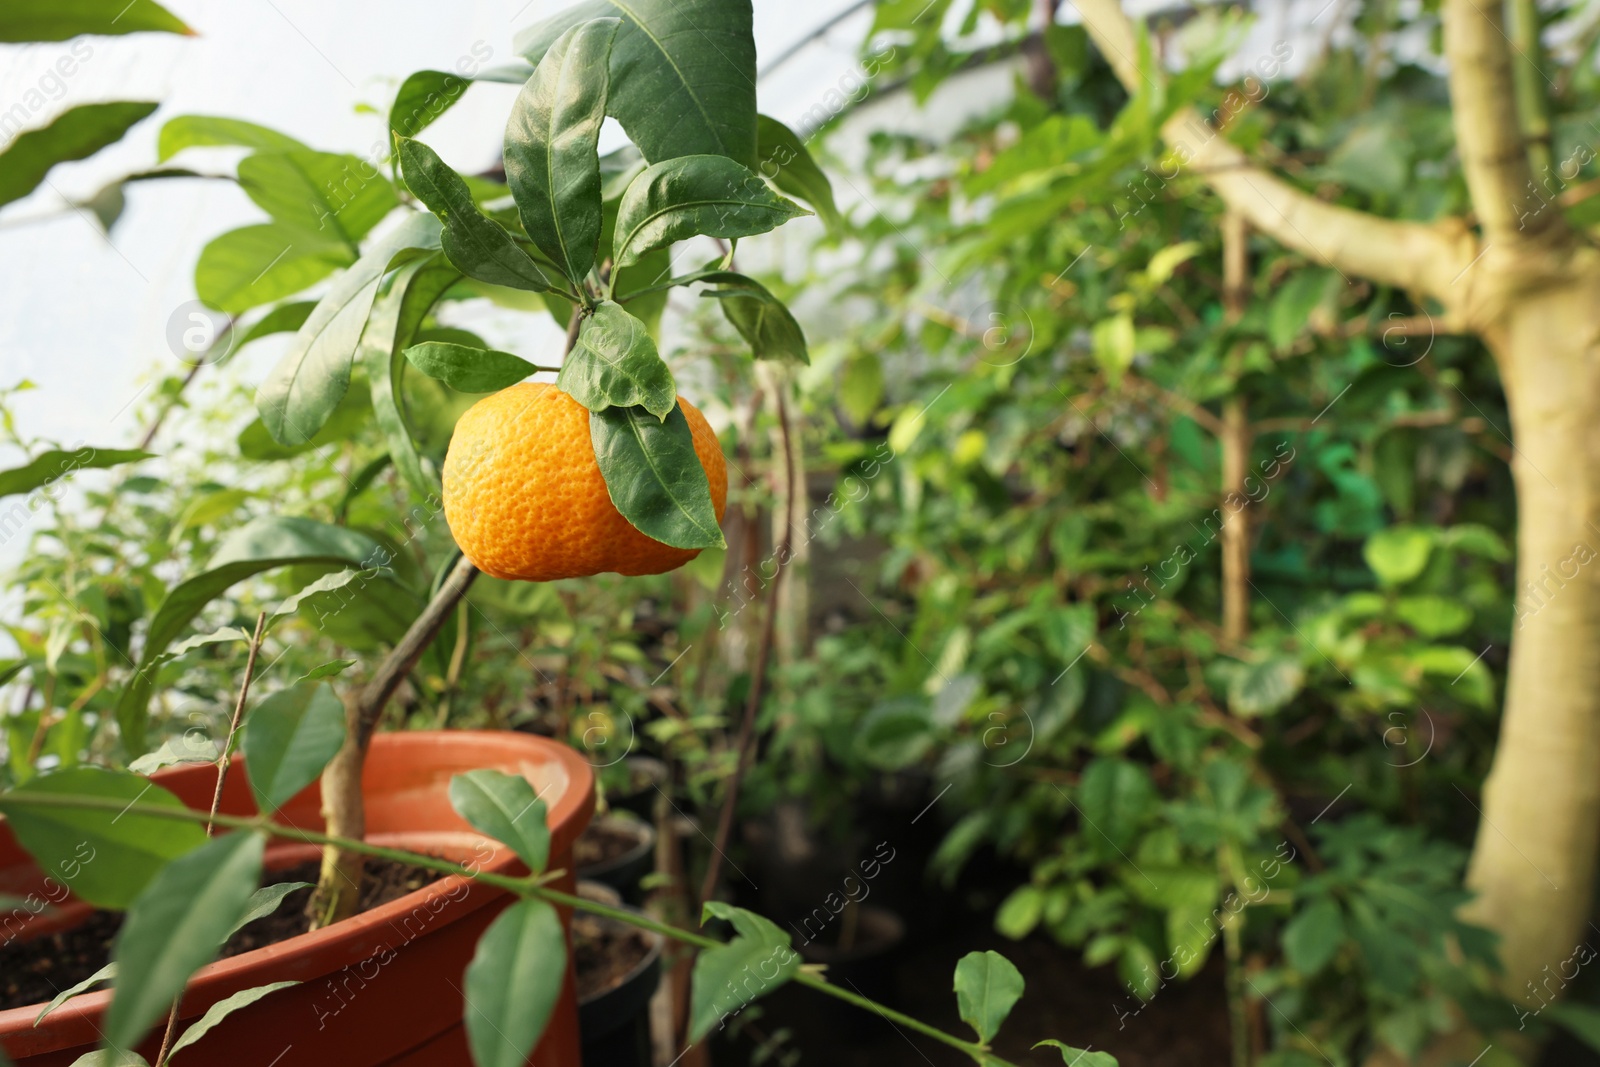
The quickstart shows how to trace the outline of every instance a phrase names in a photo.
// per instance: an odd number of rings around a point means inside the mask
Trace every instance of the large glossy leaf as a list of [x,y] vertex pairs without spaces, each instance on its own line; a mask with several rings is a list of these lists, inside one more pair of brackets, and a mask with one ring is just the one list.
[[202,115],[181,115],[168,120],[163,126],[158,139],[158,160],[165,161],[186,148],[205,146],[237,146],[274,151],[289,151],[307,148],[302,143],[289,136],[263,126],[236,118]]
[[331,234],[313,232],[276,222],[246,226],[222,233],[203,247],[195,268],[195,292],[207,305],[235,314],[299,293],[355,260],[349,245]]
[[692,436],[681,408],[675,406],[664,421],[640,407],[612,407],[590,414],[591,441],[612,502],[633,526],[659,542],[686,550],[726,546],[711,498],[708,478],[694,450]]
[[542,873],[547,865],[550,842],[546,806],[524,777],[486,768],[454,775],[450,781],[449,794],[452,806],[474,829],[510,847],[534,874]]
[[169,1059],[182,1050],[196,1043],[231,1014],[260,1000],[278,990],[300,984],[296,981],[278,981],[242,990],[212,1004],[200,1019],[183,1032],[169,1051]]
[[522,900],[506,909],[483,933],[464,976],[465,1009],[464,1021],[475,1067],[522,1067],[546,1027],[566,976],[566,939],[559,915],[550,904],[537,900]]
[[259,151],[239,162],[238,185],[276,221],[356,247],[357,242],[399,204],[394,187],[374,166],[358,157],[302,149],[287,151]]
[[638,406],[664,420],[677,406],[676,386],[670,370],[660,356],[645,324],[612,301],[603,301],[582,321],[575,346],[563,362],[556,385],[592,412],[612,407]]
[[333,442],[349,440],[359,432],[374,414],[369,393],[356,391],[346,393],[322,427],[310,440],[291,446],[278,443],[259,416],[245,427],[236,440],[240,455],[247,459],[265,461],[285,459],[321,448]]
[[406,421],[400,392],[401,352],[410,331],[406,308],[424,301],[430,307],[440,294],[460,278],[460,273],[440,255],[404,265],[385,281],[375,302],[361,343],[362,361],[366,369],[374,415],[385,436],[394,465],[416,495],[425,499],[439,491],[438,478],[425,468]]
[[[16,137],[0,154],[0,206],[32,193],[56,163],[82,159],[121,139],[128,129],[154,111],[158,104],[143,102],[114,102],[79,105],[63,112],[44,127],[27,131]],[[7,4],[6,9],[30,6],[21,4]],[[0,16],[1,27],[10,16]]]
[[756,146],[756,62],[750,0],[613,0],[590,0],[567,9],[517,35],[515,49],[536,64],[562,33],[576,24],[600,17],[619,16],[624,20],[611,51],[607,113],[615,117],[650,162],[692,154],[720,154],[747,164],[754,162]]
[[242,743],[248,778],[260,812],[274,812],[317,778],[344,741],[346,733],[343,703],[327,682],[291,686],[270,695],[249,714]]
[[405,351],[405,356],[416,369],[427,376],[444,382],[452,388],[466,393],[484,393],[497,391],[522,381],[539,368],[514,354],[496,350],[480,349],[447,342],[430,341],[412,346]]
[[843,232],[843,220],[836,206],[830,182],[799,137],[786,125],[767,115],[758,115],[758,171],[780,189],[810,204],[829,230],[837,234]]
[[117,35],[151,31],[190,35],[194,32],[184,22],[154,0],[52,0],[48,3],[8,3],[0,6],[0,42],[63,41],[82,34]]
[[472,80],[458,74],[433,70],[423,70],[412,73],[402,83],[391,106],[388,119],[391,135],[402,138],[413,138],[460,100]]
[[633,180],[620,201],[613,255],[617,267],[626,267],[649,251],[695,235],[734,238],[768,232],[792,218],[808,213],[798,205],[772,191],[760,177],[736,161],[718,155],[697,155],[671,159],[652,165]]
[[595,262],[601,228],[601,178],[597,145],[606,110],[607,80],[604,74],[620,19],[606,18],[583,23],[563,33],[547,51],[514,103],[506,128],[504,152],[505,172],[527,234],[541,251],[564,269],[572,284],[580,286]]
[[110,809],[54,807],[30,804],[31,798],[68,795],[104,798],[124,804],[182,809],[183,805],[172,793],[135,774],[90,767],[79,767],[33,778],[0,797],[0,814],[4,814],[18,840],[46,873],[68,885],[78,897],[102,908],[125,909],[165,864],[205,842],[204,830],[196,823]]
[[118,701],[117,714],[124,744],[131,754],[143,753],[147,705],[157,668],[165,658],[167,650],[205,605],[238,581],[267,570],[291,564],[314,563],[370,567],[388,562],[388,552],[367,536],[348,529],[298,517],[269,517],[256,520],[234,532],[222,543],[203,571],[172,588],[150,622],[136,672]]
[[420,212],[409,215],[398,227],[371,243],[361,258],[337,279],[298,332],[289,350],[256,392],[256,403],[265,425],[279,443],[292,446],[312,439],[347,391],[353,360],[381,277],[399,261],[439,248],[440,224],[434,216]]
[[41,453],[23,466],[0,471],[0,497],[27,492],[49,485],[79,469],[103,469],[148,458],[154,454],[137,449],[99,449],[91,447],[82,447],[73,451],[49,450]]
[[702,273],[702,279],[717,286],[708,294],[719,300],[725,315],[751,346],[754,358],[788,360],[803,364],[809,364],[809,353],[803,331],[786,306],[763,286],[745,275],[727,271],[712,271]]
[[157,1020],[165,1016],[175,996],[182,991],[191,974],[213,958],[244,911],[261,875],[265,838],[257,833],[239,832],[219,836],[167,865],[134,900],[112,950],[119,976],[105,1020],[104,1039],[113,1048],[131,1048],[137,1044]]
[[552,285],[534,261],[515,242],[506,228],[483,215],[474,204],[466,183],[427,146],[415,140],[402,141],[398,152],[406,186],[445,224],[441,244],[447,257],[467,276],[497,285],[536,292],[549,291]]
[[748,911],[717,901],[707,902],[703,913],[732,923],[737,935],[727,944],[702,950],[695,960],[691,981],[689,1039],[697,1042],[722,1025],[725,1018],[736,1013],[749,1002],[774,991],[800,971],[801,957],[791,947],[789,936],[769,920]]
[[954,983],[961,1018],[976,1030],[980,1043],[988,1045],[1023,992],[1025,982],[1016,967],[1000,954],[991,950],[969,953],[960,960],[955,968]]

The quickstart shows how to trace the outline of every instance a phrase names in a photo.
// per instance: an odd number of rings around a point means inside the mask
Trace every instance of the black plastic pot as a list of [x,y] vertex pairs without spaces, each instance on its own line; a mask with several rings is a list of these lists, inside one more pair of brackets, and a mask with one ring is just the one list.
[[608,806],[613,810],[630,812],[648,822],[653,820],[656,800],[670,780],[670,769],[664,761],[648,756],[628,756],[622,762],[628,773],[630,785],[628,789],[607,795]]
[[645,876],[653,870],[656,833],[651,825],[630,816],[610,815],[593,820],[590,830],[632,837],[634,843],[627,851],[591,865],[579,865],[577,872],[579,879],[605,884],[616,890],[631,904],[639,904],[642,898],[640,883]]
[[[651,944],[649,952],[619,980],[605,989],[582,997],[578,1003],[583,1067],[651,1067],[650,1003],[659,983],[663,943],[659,935],[645,933]],[[616,906],[622,906],[615,890],[600,883],[579,883],[579,895]],[[614,920],[599,918],[595,922],[612,927],[625,926]]]
[[[895,953],[905,937],[905,922],[895,911],[869,904],[853,906],[857,912],[852,928],[852,940],[847,946],[818,940],[797,945],[798,950],[805,962],[825,964],[830,980],[880,1002],[895,1002],[894,963]],[[831,998],[817,998],[827,1000],[826,1009],[844,1009],[833,1013],[828,1023],[848,1033],[864,1032],[877,1021],[871,1013],[862,1012]],[[840,915],[829,933],[836,938],[842,932],[844,916]]]

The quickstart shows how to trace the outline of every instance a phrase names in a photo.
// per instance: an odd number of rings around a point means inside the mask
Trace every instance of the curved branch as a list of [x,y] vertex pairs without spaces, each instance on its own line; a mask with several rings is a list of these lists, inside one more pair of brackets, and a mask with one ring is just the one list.
[[[1477,250],[1463,229],[1386,219],[1324,202],[1252,163],[1193,108],[1178,109],[1163,127],[1162,134],[1181,167],[1193,167],[1232,211],[1244,217],[1255,230],[1347,276],[1357,276],[1442,299],[1462,269],[1470,263]],[[1145,75],[1138,68],[1134,27],[1117,0],[1073,0],[1088,32],[1128,91],[1137,92]]]

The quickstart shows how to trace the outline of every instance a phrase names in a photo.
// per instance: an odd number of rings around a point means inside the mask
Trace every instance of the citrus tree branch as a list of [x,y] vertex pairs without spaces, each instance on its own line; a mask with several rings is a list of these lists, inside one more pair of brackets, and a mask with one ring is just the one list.
[[[1452,227],[1383,219],[1361,211],[1326,203],[1256,165],[1190,106],[1178,109],[1163,126],[1162,135],[1180,166],[1200,173],[1229,209],[1244,217],[1253,229],[1341,273],[1442,298],[1475,252],[1464,232],[1452,232]],[[1134,26],[1116,0],[1073,0],[1087,30],[1129,93],[1138,92],[1151,73],[1139,70]]]
[[[1444,52],[1450,68],[1449,85],[1454,130],[1473,209],[1481,225],[1486,245],[1522,243],[1542,237],[1571,238],[1571,233],[1559,212],[1537,210],[1543,201],[1529,195],[1534,178],[1518,113],[1518,94],[1501,5],[1497,0],[1445,0],[1443,11]],[[1535,67],[1532,76],[1542,77]]]

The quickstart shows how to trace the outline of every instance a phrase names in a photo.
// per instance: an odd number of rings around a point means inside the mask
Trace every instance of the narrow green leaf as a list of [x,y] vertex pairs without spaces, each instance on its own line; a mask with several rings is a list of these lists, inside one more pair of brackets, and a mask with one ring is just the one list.
[[575,346],[563,362],[556,385],[592,412],[614,407],[640,406],[662,420],[677,406],[676,387],[670,370],[659,355],[644,323],[613,302],[603,301],[582,321]]
[[781,359],[809,365],[808,347],[803,331],[786,306],[764,287],[747,276],[727,271],[707,272],[705,280],[718,284],[708,295],[719,299],[725,315],[751,346],[754,357],[758,359]]
[[737,934],[733,940],[719,947],[702,950],[695,960],[691,980],[690,1021],[689,1040],[699,1041],[756,998],[767,995],[792,978],[800,970],[801,958],[791,947],[789,936],[771,921],[746,910],[712,900],[704,905],[702,921],[713,916],[731,922]]
[[550,840],[545,805],[524,777],[486,768],[458,774],[451,778],[449,793],[452,806],[474,829],[510,847],[535,875],[543,872],[547,864]]
[[181,115],[168,120],[163,126],[158,139],[158,160],[164,162],[186,148],[208,146],[237,146],[274,151],[291,151],[308,147],[295,139],[266,127],[236,118],[202,115]]
[[343,703],[326,681],[307,685],[296,685],[272,694],[250,713],[244,729],[243,748],[248,778],[259,809],[264,813],[274,812],[318,777],[326,765],[343,744],[346,732]]
[[1024,981],[1019,971],[1003,956],[991,950],[969,953],[960,960],[955,969],[954,986],[961,1018],[975,1030],[981,1044],[988,1045],[1023,992]]
[[519,247],[503,226],[480,213],[465,182],[427,146],[415,140],[400,141],[399,156],[406,186],[445,224],[441,243],[447,258],[469,277],[492,284],[535,292],[551,291],[551,283],[531,257]]
[[1106,1052],[1075,1048],[1055,1039],[1046,1039],[1035,1044],[1033,1048],[1053,1047],[1059,1050],[1067,1067],[1118,1067],[1118,1062],[1115,1056]]
[[405,347],[410,341],[424,317],[443,293],[462,278],[461,272],[442,255],[437,255],[395,272],[380,292],[362,340],[362,359],[367,371],[374,416],[388,443],[390,458],[417,498],[428,499],[441,491],[437,474],[431,466],[425,467],[405,414],[401,388]]
[[185,1048],[197,1042],[229,1015],[260,1000],[278,990],[300,984],[298,981],[279,981],[239,991],[213,1004],[198,1021],[184,1031],[169,1051],[169,1059]]
[[809,203],[832,233],[843,233],[843,219],[836,206],[830,181],[815,161],[802,140],[786,125],[766,115],[758,115],[757,120],[759,171],[781,190]]
[[381,278],[399,262],[440,246],[440,222],[426,213],[413,213],[400,225],[372,243],[356,263],[338,277],[297,334],[289,350],[256,392],[257,408],[274,439],[285,446],[309,441],[332,413],[347,390],[353,361]]
[[138,775],[92,767],[78,767],[37,777],[0,796],[0,813],[5,815],[15,836],[44,872],[68,883],[78,897],[101,908],[125,909],[166,863],[205,842],[205,833],[198,824],[170,818],[89,808],[48,807],[29,803],[33,797],[81,796],[111,799],[124,804],[182,809],[182,803],[173,794]]
[[257,888],[249,899],[244,912],[229,931],[224,942],[248,924],[272,914],[276,911],[286,897],[301,889],[313,887],[314,883],[299,881],[290,881]]
[[314,681],[339,675],[352,666],[358,661],[352,660],[339,659],[317,666],[296,680],[298,682]]
[[[114,102],[79,105],[61,113],[46,126],[21,133],[0,153],[0,206],[30,194],[43,180],[51,168],[62,162],[83,159],[122,138],[129,128],[153,112],[158,104],[143,102]],[[0,29],[13,17],[0,15]],[[9,4],[7,10],[29,5]]]
[[270,309],[243,333],[236,345],[236,349],[262,337],[284,332],[296,332],[304,323],[316,306],[316,300],[280,304]]
[[732,159],[715,155],[695,155],[666,160],[649,167],[630,183],[619,204],[613,255],[618,268],[625,267],[652,250],[695,235],[736,238],[770,231],[788,220],[810,212],[772,191],[759,176]]
[[[187,763],[213,763],[219,755],[216,742],[208,738],[197,738],[187,732],[165,741],[153,752],[141,756],[129,763],[128,770],[139,775],[148,776],[165,767]],[[244,635],[246,641],[250,635]]]
[[69,1000],[89,990],[100,983],[114,980],[118,966],[114,962],[107,964],[87,978],[58,993],[39,1013],[35,1018],[33,1025],[37,1027],[47,1016]]
[[612,502],[636,529],[665,544],[682,549],[726,547],[711,497],[708,477],[694,450],[692,436],[681,408],[676,406],[663,421],[641,407],[612,407],[590,414],[591,441]]
[[82,34],[118,35],[142,32],[164,32],[191,36],[195,32],[168,10],[151,0],[53,0],[43,4],[11,3],[0,6],[0,42],[64,41]]
[[239,162],[238,181],[241,188],[276,221],[354,247],[359,240],[399,204],[393,185],[370,163],[354,155],[317,152],[306,148],[287,151],[258,151]]
[[79,469],[103,469],[152,457],[155,454],[137,449],[112,449],[81,447],[73,451],[49,450],[41,453],[24,466],[0,471],[0,497],[27,492],[53,483]]
[[[284,600],[269,614],[269,619],[275,619],[296,612],[305,600],[318,594],[339,589],[355,581],[367,582],[382,573],[382,568],[356,569],[346,568],[321,576]],[[252,635],[244,634],[247,641]]]
[[135,1052],[121,1052],[107,1048],[87,1053],[77,1058],[69,1067],[149,1067],[148,1061]]
[[478,349],[452,343],[431,341],[408,347],[404,353],[407,360],[421,373],[444,382],[452,388],[466,393],[486,393],[500,390],[523,380],[538,370],[534,365],[513,354],[496,350]]
[[754,162],[756,146],[756,59],[750,0],[698,0],[693,5],[676,0],[591,0],[566,9],[516,36],[515,49],[535,64],[569,27],[600,17],[619,16],[624,19],[610,53],[607,113],[615,117],[649,161],[694,154],[717,153],[747,164]]
[[600,129],[605,116],[608,79],[605,72],[620,19],[605,18],[579,24],[561,35],[547,51],[514,103],[505,133],[504,168],[526,232],[540,250],[563,269],[575,286],[581,285],[595,263],[601,229],[601,178],[597,146]]
[[277,222],[250,225],[222,233],[205,245],[197,261],[194,276],[196,293],[207,305],[235,314],[299,293],[355,260],[349,245],[325,233],[309,232]]
[[136,672],[119,698],[116,715],[124,744],[131,753],[143,753],[146,709],[158,666],[168,658],[168,649],[206,604],[237,582],[264,571],[291,564],[316,563],[367,566],[385,565],[391,553],[367,536],[345,528],[296,517],[266,517],[250,523],[226,537],[203,571],[173,588],[150,621]]
[[475,1067],[521,1067],[544,1032],[566,976],[566,938],[559,915],[549,903],[528,899],[512,904],[484,932],[464,976],[466,1006],[463,1018]]
[[433,70],[423,70],[412,73],[402,83],[389,112],[388,123],[392,137],[413,138],[458,102],[473,80],[458,74]]
[[1314,976],[1332,959],[1346,939],[1346,932],[1342,910],[1337,900],[1331,897],[1323,897],[1303,909],[1284,927],[1281,942],[1287,962],[1295,969],[1308,976]]
[[113,1048],[135,1047],[157,1019],[162,1018],[194,972],[213,959],[245,908],[260,878],[265,839],[257,833],[236,832],[220,836],[172,862],[155,877],[133,903],[113,947],[113,959],[118,965],[118,979],[105,1020],[104,1040]]

